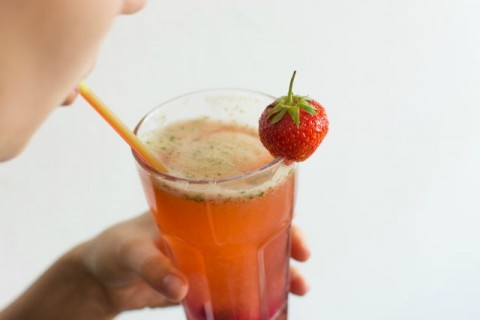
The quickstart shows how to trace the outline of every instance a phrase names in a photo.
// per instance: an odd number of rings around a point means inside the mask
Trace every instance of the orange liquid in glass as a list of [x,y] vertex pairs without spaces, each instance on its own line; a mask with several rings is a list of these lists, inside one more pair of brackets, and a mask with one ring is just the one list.
[[[188,319],[193,320],[259,320],[286,319],[287,298],[289,281],[288,274],[288,264],[290,249],[290,227],[293,209],[295,184],[294,171],[290,169],[277,183],[268,183],[268,177],[254,177],[243,180],[244,185],[250,183],[253,188],[239,189],[229,193],[223,193],[221,186],[213,191],[202,193],[181,190],[185,186],[159,181],[145,172],[141,173],[142,182],[155,220],[160,230],[167,253],[175,265],[189,278],[189,292],[184,304]],[[242,134],[248,132],[232,124],[221,129]],[[255,188],[259,178],[267,188]],[[250,157],[255,161],[262,157]],[[170,165],[174,165],[174,160],[170,160]],[[268,156],[264,160],[272,160]],[[228,182],[233,185],[237,182]]]

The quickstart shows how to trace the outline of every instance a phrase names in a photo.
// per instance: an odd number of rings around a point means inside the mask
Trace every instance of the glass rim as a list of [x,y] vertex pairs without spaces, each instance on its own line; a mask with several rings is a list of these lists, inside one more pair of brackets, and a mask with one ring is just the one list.
[[[193,184],[214,184],[230,182],[252,177],[262,173],[271,168],[285,163],[284,159],[280,157],[276,157],[268,163],[260,167],[245,173],[228,177],[216,179],[192,179],[179,177],[165,173],[159,172],[149,165],[131,148],[131,151],[137,164],[144,170],[155,177],[171,181],[187,182]],[[143,124],[152,114],[171,102],[179,99],[198,94],[220,91],[234,91],[261,95],[272,99],[272,102],[277,98],[273,96],[256,90],[236,88],[213,88],[211,89],[206,89],[189,92],[164,101],[146,113],[140,120],[135,127],[133,132],[136,136]]]

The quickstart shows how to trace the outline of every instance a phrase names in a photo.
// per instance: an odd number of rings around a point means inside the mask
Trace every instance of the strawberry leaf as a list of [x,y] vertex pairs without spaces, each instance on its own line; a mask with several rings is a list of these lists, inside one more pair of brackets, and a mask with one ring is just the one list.
[[307,102],[301,102],[299,105],[301,109],[305,111],[311,115],[312,115],[316,114],[316,108]]
[[289,114],[293,120],[297,128],[298,128],[300,123],[299,116],[299,108],[297,107],[291,107],[293,108],[289,108],[288,111]]
[[294,95],[292,90],[294,79],[295,79],[296,71],[294,71],[291,79],[289,88],[288,95],[277,98],[274,103],[270,108],[267,113],[267,120],[273,119],[271,121],[272,124],[278,123],[285,115],[288,111],[288,113],[298,129],[300,125],[300,109],[304,111],[313,116],[317,113],[317,109],[312,103],[313,99],[312,99],[307,96],[302,96]]
[[270,118],[276,114],[277,113],[286,108],[280,103],[277,103],[276,105],[269,110],[267,114],[268,118]]
[[283,108],[282,110],[278,112],[272,120],[271,123],[274,124],[278,123],[284,116],[286,114],[287,110],[288,109]]

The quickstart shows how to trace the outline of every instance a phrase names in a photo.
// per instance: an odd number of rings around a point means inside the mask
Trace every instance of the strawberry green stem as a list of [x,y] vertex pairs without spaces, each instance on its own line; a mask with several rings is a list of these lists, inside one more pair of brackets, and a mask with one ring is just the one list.
[[288,98],[289,103],[292,104],[293,104],[293,90],[292,92],[294,80],[296,75],[296,71],[294,71],[292,76],[291,79],[289,87]]

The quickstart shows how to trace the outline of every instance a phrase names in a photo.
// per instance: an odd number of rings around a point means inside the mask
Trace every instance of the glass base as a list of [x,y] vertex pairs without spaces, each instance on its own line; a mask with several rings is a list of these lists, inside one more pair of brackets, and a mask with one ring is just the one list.
[[276,315],[273,316],[271,320],[287,320],[288,318],[288,306],[286,303],[285,306],[278,311]]
[[288,305],[286,302],[285,305],[277,311],[275,315],[268,319],[263,319],[257,318],[253,319],[249,318],[249,319],[233,318],[229,316],[225,317],[226,316],[219,316],[215,315],[214,317],[210,317],[206,316],[201,318],[193,318],[188,316],[188,314],[185,316],[187,316],[187,320],[287,320],[288,318]]

